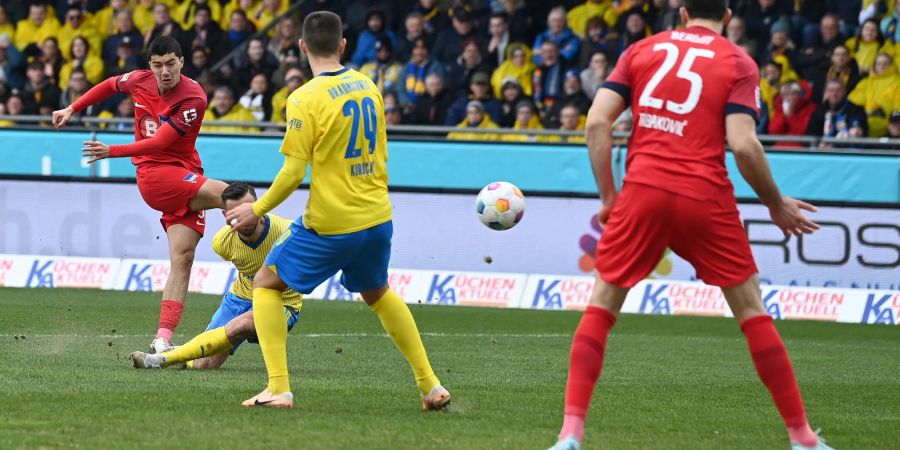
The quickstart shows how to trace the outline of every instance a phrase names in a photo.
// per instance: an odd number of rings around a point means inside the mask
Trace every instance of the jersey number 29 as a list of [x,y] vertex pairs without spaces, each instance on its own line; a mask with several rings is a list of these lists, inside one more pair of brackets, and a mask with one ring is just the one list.
[[646,85],[639,99],[639,106],[657,109],[663,109],[664,103],[667,110],[677,114],[688,114],[697,106],[703,87],[703,80],[697,72],[692,72],[691,68],[695,61],[699,57],[712,59],[716,54],[712,50],[690,47],[687,51],[676,73],[677,77],[690,82],[690,89],[686,100],[682,103],[653,97],[653,93],[661,82],[677,63],[679,56],[679,48],[671,43],[664,42],[655,44],[652,51],[665,51],[666,55],[662,64]]
[[360,116],[362,116],[363,133],[365,138],[368,142],[368,153],[371,154],[375,151],[377,139],[377,114],[375,104],[371,97],[364,97],[360,103],[355,100],[348,100],[343,107],[343,117],[352,117],[352,125],[350,131],[350,138],[346,148],[345,159],[356,158],[362,156],[362,149],[356,147],[359,132]]

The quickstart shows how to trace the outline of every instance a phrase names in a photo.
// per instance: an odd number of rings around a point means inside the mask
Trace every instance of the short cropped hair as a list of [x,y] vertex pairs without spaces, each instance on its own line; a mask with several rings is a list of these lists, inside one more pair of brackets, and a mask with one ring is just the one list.
[[729,0],[684,0],[683,5],[686,9],[689,16],[696,19],[706,19],[720,21],[722,20],[729,5]]
[[171,53],[174,53],[176,57],[180,58],[183,56],[181,47],[177,40],[169,36],[162,36],[153,40],[149,46],[147,52],[148,61],[152,55],[161,56]]
[[240,182],[236,182],[228,185],[221,194],[222,201],[224,203],[230,200],[235,201],[241,199],[249,193],[255,201],[258,198],[254,187],[246,183]]
[[329,11],[317,11],[308,15],[304,20],[302,28],[302,38],[309,52],[318,56],[327,56],[336,55],[339,51],[341,40],[343,36],[341,20],[339,16]]

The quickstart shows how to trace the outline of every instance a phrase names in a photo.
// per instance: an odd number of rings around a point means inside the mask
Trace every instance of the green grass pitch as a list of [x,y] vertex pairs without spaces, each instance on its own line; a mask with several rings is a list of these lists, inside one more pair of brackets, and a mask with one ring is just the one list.
[[[560,425],[569,344],[579,313],[411,305],[434,367],[455,398],[448,413],[423,413],[409,368],[363,303],[308,301],[287,345],[296,406],[293,410],[246,409],[238,404],[265,386],[265,372],[258,346],[246,345],[219,371],[139,371],[131,368],[127,355],[148,345],[156,326],[159,294],[71,290],[5,289],[0,289],[0,448],[291,448],[314,449],[544,449],[552,443]],[[610,338],[601,386],[588,419],[586,449],[788,448],[787,438],[769,396],[755,374],[742,335],[731,319],[622,315]],[[811,420],[837,449],[900,448],[900,327],[803,322],[778,322],[792,357]],[[192,295],[175,341],[181,342],[204,328],[220,298]]]

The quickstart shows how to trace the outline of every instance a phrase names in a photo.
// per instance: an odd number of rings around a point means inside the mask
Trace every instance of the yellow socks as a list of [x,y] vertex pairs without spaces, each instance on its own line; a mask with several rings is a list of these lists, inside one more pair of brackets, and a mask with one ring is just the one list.
[[282,292],[277,290],[256,287],[253,291],[253,300],[254,322],[259,343],[267,370],[269,379],[267,390],[273,394],[279,394],[290,391],[286,354],[287,322],[282,301]]
[[385,330],[391,338],[396,346],[406,358],[414,373],[419,390],[424,395],[429,394],[432,388],[440,384],[430,365],[415,322],[409,308],[393,290],[388,289],[386,293],[375,303],[370,308],[379,318]]
[[190,341],[172,351],[164,353],[165,359],[164,368],[179,363],[190,361],[223,352],[231,348],[232,344],[228,339],[225,331],[224,326],[204,332],[190,340]]

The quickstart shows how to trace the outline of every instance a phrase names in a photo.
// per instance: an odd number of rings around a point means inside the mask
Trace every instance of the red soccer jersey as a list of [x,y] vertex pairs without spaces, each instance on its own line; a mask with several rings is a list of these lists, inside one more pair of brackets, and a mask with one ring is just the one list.
[[132,164],[137,165],[148,163],[176,164],[192,171],[202,172],[201,161],[196,149],[195,143],[207,105],[206,94],[198,83],[183,75],[174,89],[164,95],[160,95],[155,77],[151,70],[136,70],[114,78],[115,91],[131,95],[134,103],[135,115],[135,142],[154,137],[163,125],[172,126],[179,136],[163,149],[157,149],[153,152],[132,156]]
[[631,45],[621,57],[604,85],[622,95],[632,108],[634,126],[628,147],[625,182],[651,185],[681,195],[702,200],[732,191],[725,164],[725,115],[733,113],[746,113],[759,118],[759,71],[757,65],[743,50],[709,29],[695,26],[679,31],[662,32]]

